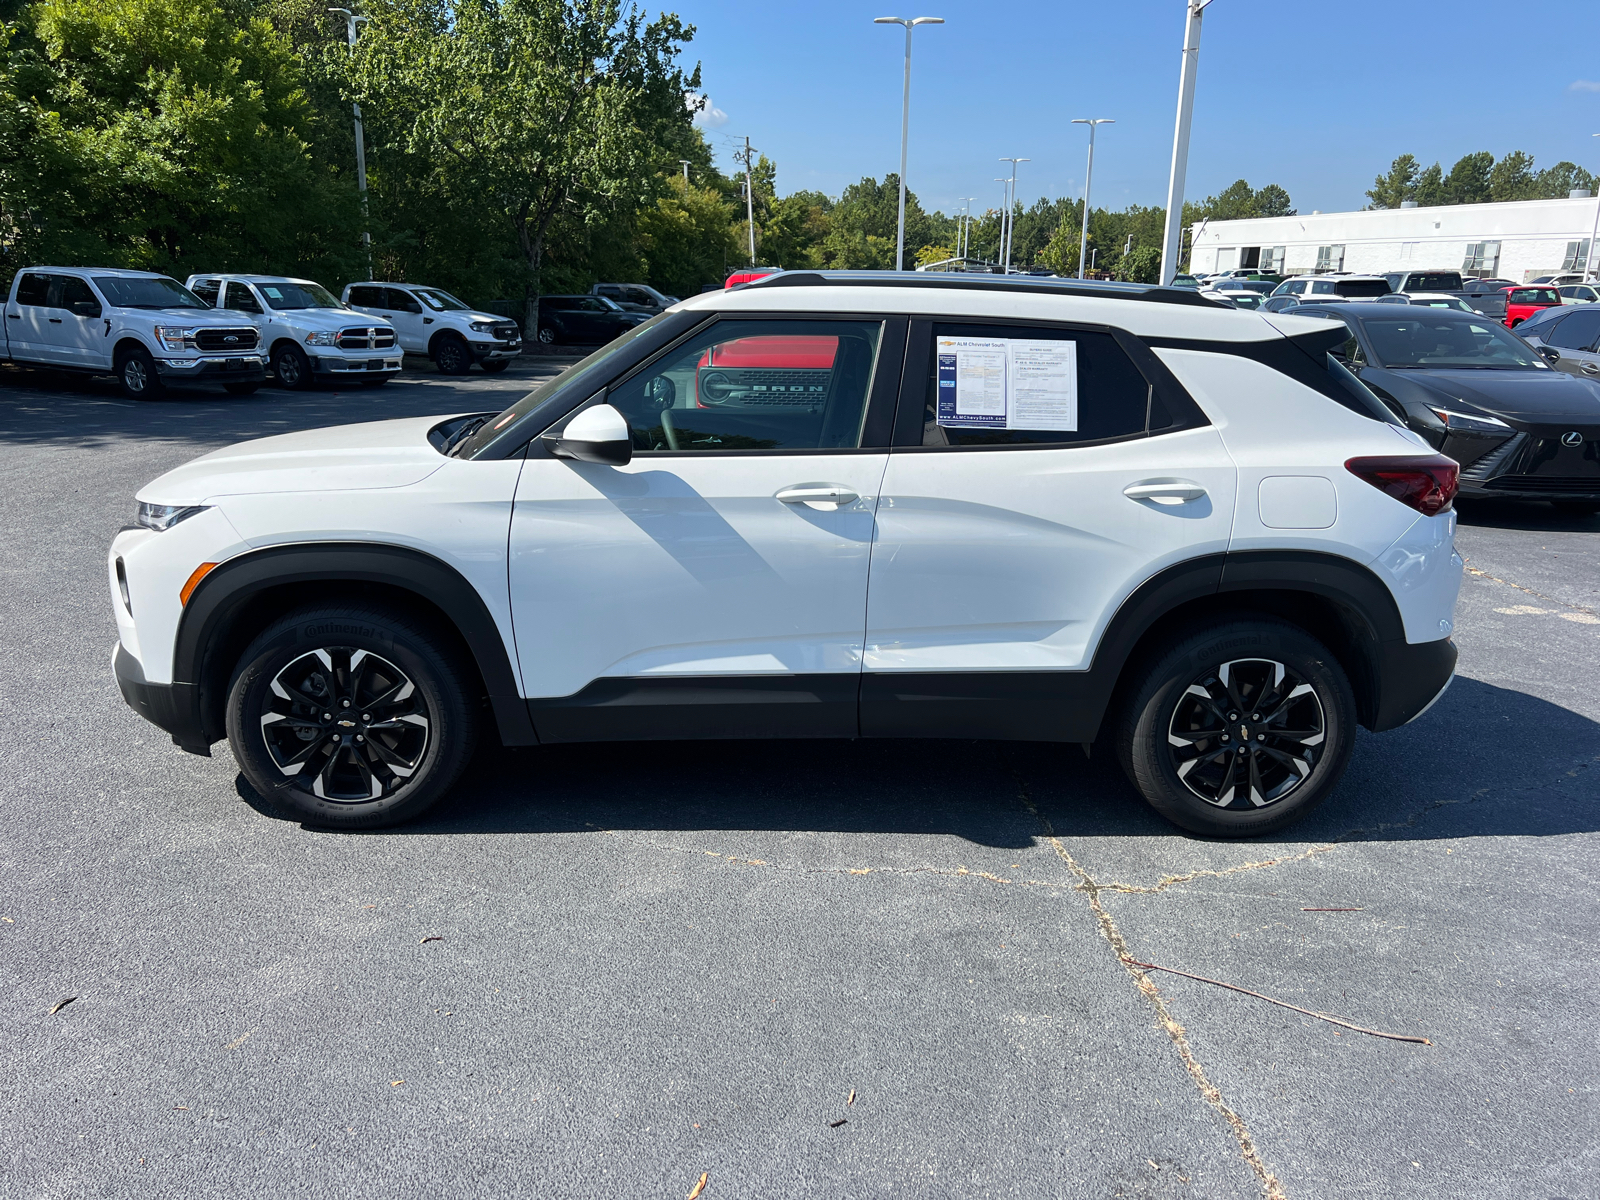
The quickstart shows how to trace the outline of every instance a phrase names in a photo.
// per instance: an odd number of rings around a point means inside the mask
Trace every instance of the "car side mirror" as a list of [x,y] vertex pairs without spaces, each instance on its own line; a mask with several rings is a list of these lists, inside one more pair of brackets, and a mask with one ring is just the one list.
[[571,419],[560,436],[553,439],[547,438],[552,453],[559,457],[613,466],[627,465],[631,460],[633,446],[630,427],[624,415],[610,404],[601,404],[581,412]]
[[72,303],[71,310],[77,316],[87,318],[99,318],[102,314],[101,305],[95,300],[80,300]]
[[1561,355],[1554,349],[1547,346],[1542,346],[1537,348],[1537,352],[1547,361],[1553,364],[1560,361]]
[[405,311],[414,314],[420,314],[423,310],[421,304],[415,300],[411,300],[407,305]]

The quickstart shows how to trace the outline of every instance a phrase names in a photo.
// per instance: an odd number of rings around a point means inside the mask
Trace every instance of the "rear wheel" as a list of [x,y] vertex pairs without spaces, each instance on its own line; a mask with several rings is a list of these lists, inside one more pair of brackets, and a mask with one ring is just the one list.
[[465,674],[447,646],[426,629],[394,613],[357,607],[318,607],[293,612],[266,629],[244,653],[229,692],[226,721],[230,744],[241,771],[259,794],[284,815],[318,826],[349,828],[389,826],[413,818],[443,798],[465,768],[474,745],[475,727]]
[[465,342],[457,335],[445,334],[437,338],[433,345],[432,352],[433,358],[440,373],[448,375],[466,374],[469,370],[472,362],[472,355]]
[[158,373],[152,356],[143,347],[132,347],[119,356],[116,371],[120,388],[124,395],[133,400],[151,400],[161,398],[165,393],[165,387]]
[[486,373],[495,374],[505,371],[510,364],[510,360],[503,359],[485,361],[481,364],[482,368]]
[[303,351],[291,343],[284,343],[274,349],[271,360],[273,373],[278,384],[288,390],[305,390],[311,386],[313,375],[309,361]]
[[1324,645],[1298,627],[1268,618],[1218,623],[1183,634],[1155,654],[1135,685],[1119,722],[1117,749],[1125,770],[1145,799],[1169,821],[1194,832],[1217,837],[1244,837],[1276,831],[1299,819],[1327,797],[1342,775],[1352,749],[1356,719],[1354,697],[1344,670]]

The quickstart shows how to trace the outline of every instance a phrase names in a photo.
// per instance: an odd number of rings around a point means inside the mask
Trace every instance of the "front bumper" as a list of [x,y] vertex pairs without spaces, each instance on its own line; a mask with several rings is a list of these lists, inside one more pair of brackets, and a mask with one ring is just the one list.
[[[158,376],[166,383],[180,383],[192,381],[217,382],[262,382],[265,377],[265,360],[259,353],[241,356],[217,356],[183,360],[155,359]],[[186,362],[193,365],[178,365]]]
[[[1486,453],[1467,462],[1459,477],[1460,494],[1470,498],[1494,497],[1531,500],[1561,500],[1600,501],[1600,438],[1593,429],[1563,430],[1520,431]],[[1580,440],[1574,445],[1562,444],[1562,435],[1581,434]],[[1443,452],[1449,455],[1455,447],[1447,445]]]
[[124,701],[144,718],[171,735],[173,743],[193,754],[210,757],[209,740],[202,734],[198,700],[195,687],[187,684],[154,684],[147,681],[139,661],[118,640],[113,651],[113,671]]
[[392,348],[351,357],[338,357],[324,354],[311,356],[312,371],[317,375],[345,378],[358,377],[373,378],[388,377],[399,373],[402,365],[402,350],[397,346]]
[[520,340],[506,342],[487,340],[472,340],[469,345],[477,361],[500,361],[520,356],[522,345]]

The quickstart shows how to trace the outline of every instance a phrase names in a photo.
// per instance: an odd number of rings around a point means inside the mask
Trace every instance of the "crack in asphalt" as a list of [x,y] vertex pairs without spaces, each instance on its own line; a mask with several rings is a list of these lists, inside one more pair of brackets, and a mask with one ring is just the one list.
[[1592,608],[1575,604],[1553,597],[1521,584],[1497,577],[1483,570],[1470,565],[1470,560],[1464,559],[1466,572],[1474,576],[1504,585],[1552,604],[1594,617],[1600,617],[1600,613]]

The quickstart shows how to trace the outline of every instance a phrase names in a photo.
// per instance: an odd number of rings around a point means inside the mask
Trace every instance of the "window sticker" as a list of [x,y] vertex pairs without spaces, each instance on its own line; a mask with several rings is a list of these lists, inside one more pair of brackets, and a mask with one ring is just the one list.
[[270,286],[263,285],[262,290],[272,299],[276,300],[284,298],[280,289]]
[[950,337],[937,339],[937,425],[948,427],[1078,431],[1078,392],[1076,343],[1071,341]]

